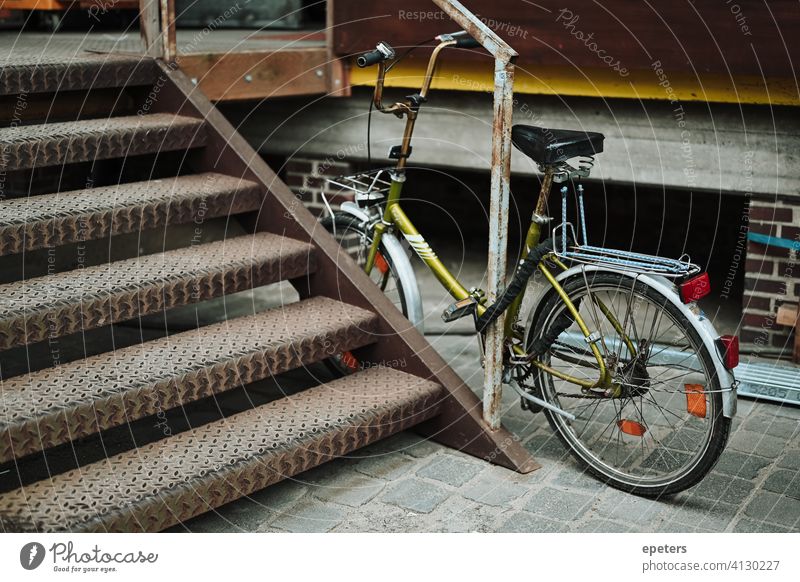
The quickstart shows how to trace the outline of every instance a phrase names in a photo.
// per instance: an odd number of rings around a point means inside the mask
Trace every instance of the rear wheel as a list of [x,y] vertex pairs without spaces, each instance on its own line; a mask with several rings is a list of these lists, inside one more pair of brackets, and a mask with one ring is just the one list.
[[[561,284],[591,331],[600,333],[602,340],[596,342],[611,374],[613,388],[589,390],[537,369],[533,376],[535,392],[547,402],[575,415],[575,422],[545,409],[544,413],[562,441],[591,473],[609,485],[636,494],[653,497],[676,493],[696,484],[711,470],[726,444],[731,421],[722,415],[722,396],[712,357],[691,321],[659,290],[644,282],[622,274],[607,272],[578,273]],[[540,359],[554,369],[580,379],[597,380],[597,363],[577,324],[565,315],[567,307],[553,292],[538,307],[526,340],[529,350],[550,330],[549,338],[558,335]]]

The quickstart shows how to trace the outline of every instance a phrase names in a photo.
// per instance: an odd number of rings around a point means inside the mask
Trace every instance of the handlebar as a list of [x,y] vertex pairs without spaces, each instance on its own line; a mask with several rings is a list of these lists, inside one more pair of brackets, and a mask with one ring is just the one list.
[[375,50],[362,54],[356,60],[358,67],[363,68],[395,58],[395,51],[388,43],[382,42],[377,45]]

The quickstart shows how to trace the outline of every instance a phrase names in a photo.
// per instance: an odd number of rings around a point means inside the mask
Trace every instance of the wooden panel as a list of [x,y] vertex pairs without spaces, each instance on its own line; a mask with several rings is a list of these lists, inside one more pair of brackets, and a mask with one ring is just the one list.
[[[651,70],[654,62],[660,61],[665,70],[701,75],[705,73],[775,77],[794,77],[791,63],[800,61],[800,13],[794,0],[775,0],[697,1],[679,0],[663,3],[610,0],[601,3],[590,0],[573,0],[566,11],[563,1],[542,0],[532,3],[465,0],[465,4],[520,53],[519,66],[533,70],[538,66],[600,67],[618,71]],[[397,47],[410,46],[442,32],[451,32],[455,25],[428,0],[406,0],[402,5],[352,0],[337,0],[334,6],[334,47],[337,54],[346,55],[370,50],[381,39]],[[466,59],[483,59],[487,57],[462,51]],[[425,58],[422,52],[410,58]]]
[[198,84],[205,95],[212,100],[241,100],[298,95],[328,93],[328,68],[325,48],[313,49],[285,50],[271,52],[227,53],[179,56],[178,61],[181,70]]

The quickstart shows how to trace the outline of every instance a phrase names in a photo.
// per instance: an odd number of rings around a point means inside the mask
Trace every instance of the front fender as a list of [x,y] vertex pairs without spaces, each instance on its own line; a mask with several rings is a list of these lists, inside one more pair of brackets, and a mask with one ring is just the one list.
[[[424,315],[421,295],[416,277],[408,255],[397,237],[393,234],[387,232],[382,235],[381,240],[385,252],[389,257],[394,267],[402,285],[403,294],[408,312],[408,318],[420,333],[424,333]],[[345,202],[340,205],[340,210],[358,218],[362,223],[367,224],[375,220],[368,212],[352,202]]]
[[[588,272],[599,271],[614,273],[637,279],[653,287],[664,295],[694,326],[703,343],[710,353],[722,391],[723,415],[730,419],[735,415],[737,407],[737,385],[733,373],[725,368],[715,342],[719,336],[713,325],[696,304],[684,304],[675,290],[672,282],[661,276],[637,274],[631,272],[614,270],[602,267],[590,266],[574,266],[562,272],[555,277],[557,281],[562,282],[573,276],[581,275],[582,271]],[[555,291],[551,287],[547,286],[537,299],[535,306],[541,305],[547,294]],[[532,309],[527,328],[529,334],[537,309]]]

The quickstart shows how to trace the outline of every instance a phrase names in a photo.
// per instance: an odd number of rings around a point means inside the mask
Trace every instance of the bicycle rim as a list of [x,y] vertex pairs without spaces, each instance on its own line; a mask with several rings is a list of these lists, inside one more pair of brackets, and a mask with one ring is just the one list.
[[[665,492],[696,481],[700,473],[705,474],[718,456],[720,447],[717,425],[721,418],[721,399],[710,356],[691,323],[667,298],[650,286],[623,275],[607,273],[580,274],[563,285],[590,330],[599,332],[603,339],[597,343],[619,388],[616,394],[598,396],[597,391],[588,394],[577,386],[544,373],[537,374],[537,386],[545,400],[577,416],[575,421],[548,412],[548,419],[574,454],[600,476],[622,488]],[[577,324],[572,323],[556,340],[542,360],[558,370],[582,379],[598,379],[597,363]],[[537,337],[541,335],[567,307],[552,296],[542,311]],[[620,332],[603,312],[602,304],[614,317],[624,333]]]

